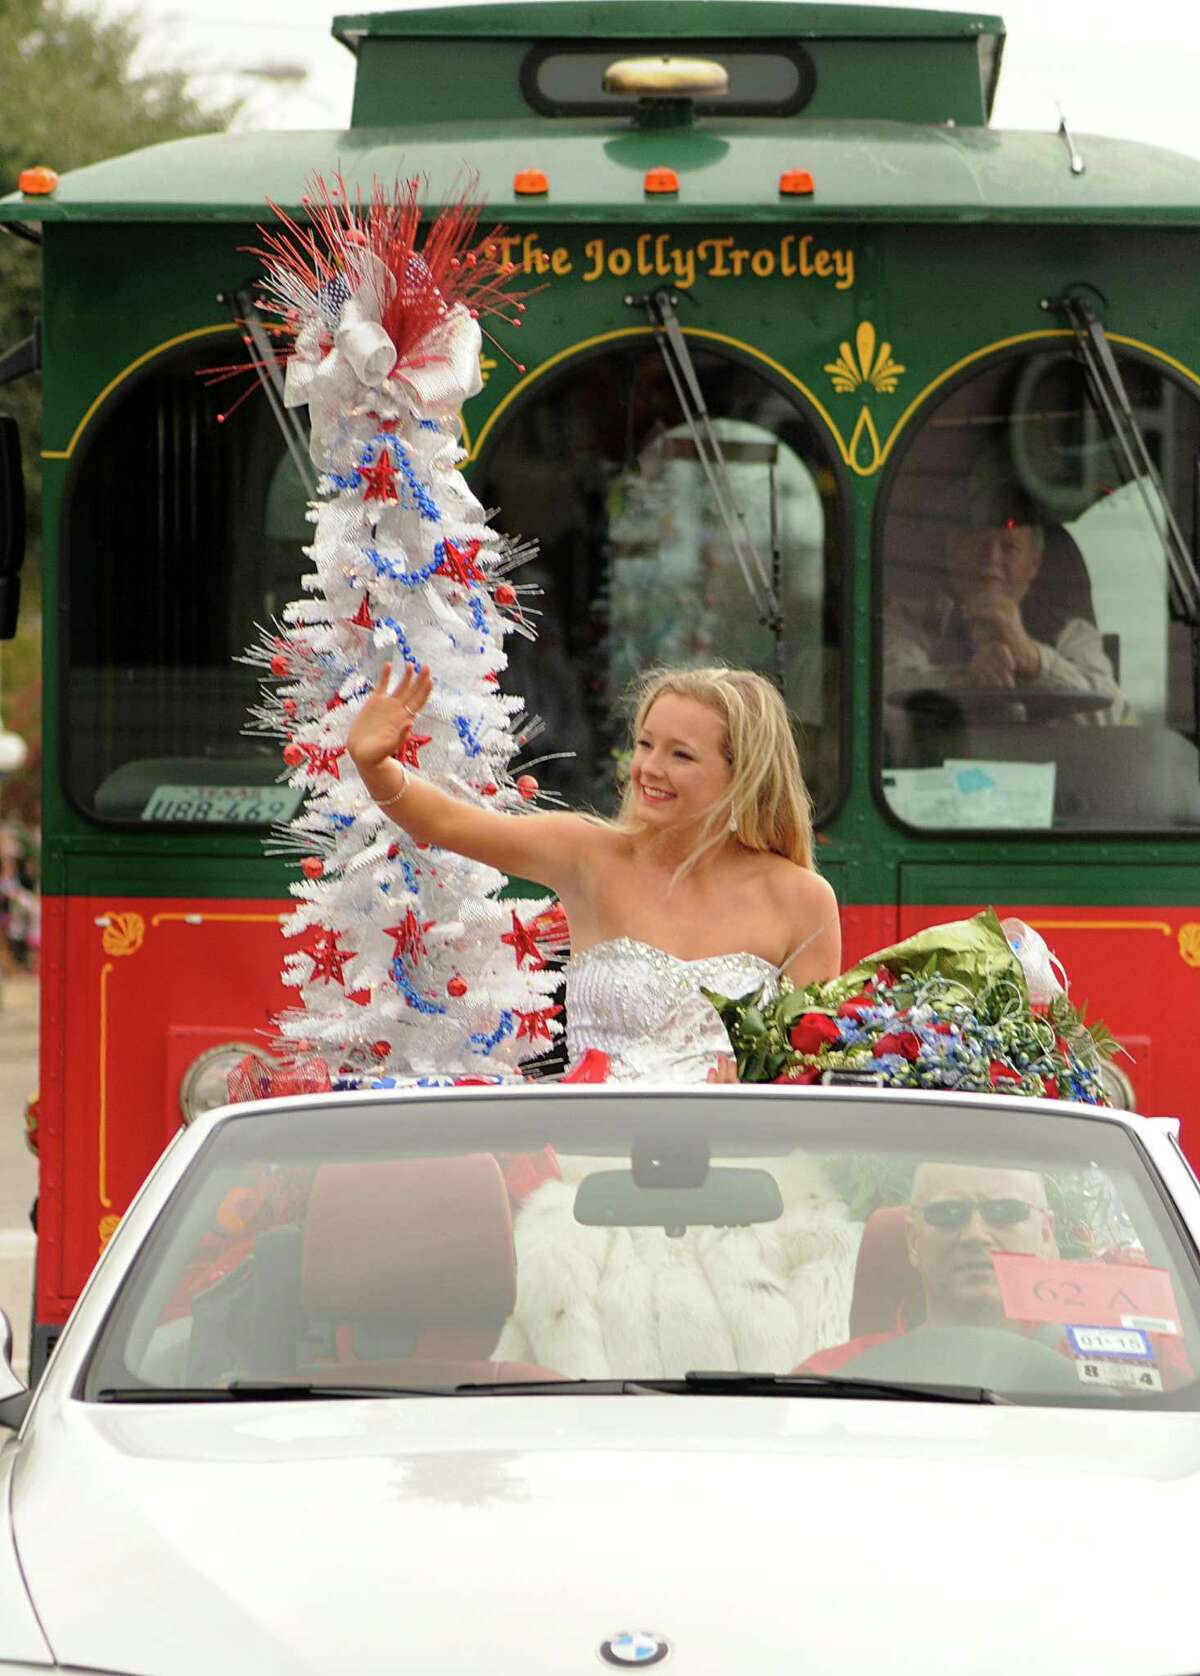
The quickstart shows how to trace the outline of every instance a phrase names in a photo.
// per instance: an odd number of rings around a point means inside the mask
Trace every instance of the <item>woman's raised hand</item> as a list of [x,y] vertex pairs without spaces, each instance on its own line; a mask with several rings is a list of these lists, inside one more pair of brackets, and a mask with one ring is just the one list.
[[399,752],[408,736],[417,716],[428,700],[433,684],[429,669],[423,666],[415,670],[407,664],[394,692],[389,692],[392,667],[389,662],[384,668],[377,686],[363,704],[352,722],[347,738],[347,749],[356,766],[369,769],[382,763]]

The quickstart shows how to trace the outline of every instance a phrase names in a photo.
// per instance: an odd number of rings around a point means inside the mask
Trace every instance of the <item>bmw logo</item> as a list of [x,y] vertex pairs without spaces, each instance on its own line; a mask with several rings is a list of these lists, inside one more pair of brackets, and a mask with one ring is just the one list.
[[671,1651],[669,1642],[661,1636],[645,1631],[626,1631],[600,1643],[600,1657],[608,1664],[620,1668],[646,1668],[661,1663]]

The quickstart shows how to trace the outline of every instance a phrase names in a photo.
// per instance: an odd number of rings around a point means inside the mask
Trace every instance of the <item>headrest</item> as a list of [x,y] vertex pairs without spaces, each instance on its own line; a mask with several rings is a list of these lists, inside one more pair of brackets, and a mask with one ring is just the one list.
[[925,1312],[924,1292],[918,1275],[909,1262],[906,1243],[907,1205],[879,1208],[867,1218],[857,1257],[849,1329],[851,1338],[894,1330],[899,1318],[910,1326],[921,1320]]
[[322,1166],[315,1174],[305,1223],[301,1271],[301,1302],[307,1312],[343,1320],[380,1321],[416,1336],[430,1329],[486,1329],[497,1333],[515,1304],[515,1265],[510,1204],[500,1169],[491,1154],[469,1156]]

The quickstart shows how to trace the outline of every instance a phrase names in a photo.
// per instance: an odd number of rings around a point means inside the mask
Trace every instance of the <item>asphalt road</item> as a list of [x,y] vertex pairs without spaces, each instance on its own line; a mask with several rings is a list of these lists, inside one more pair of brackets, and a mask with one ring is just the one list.
[[37,978],[22,974],[0,977],[0,1304],[13,1325],[16,1370],[24,1377],[27,1369],[34,1240],[27,1215],[36,1192],[37,1164],[24,1145],[24,1112],[27,1099],[37,1086],[37,1043],[38,1001]]

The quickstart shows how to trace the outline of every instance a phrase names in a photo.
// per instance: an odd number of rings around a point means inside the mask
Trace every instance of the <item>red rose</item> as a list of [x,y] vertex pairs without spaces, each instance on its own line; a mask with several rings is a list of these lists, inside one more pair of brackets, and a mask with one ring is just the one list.
[[952,1033],[954,1027],[949,1021],[935,1021],[932,1026],[933,1031],[938,1034],[947,1035]]
[[877,969],[873,979],[871,980],[872,986],[889,987],[895,982],[893,975],[888,968],[882,966]]
[[817,1054],[821,1047],[841,1041],[840,1032],[834,1019],[824,1013],[808,1013],[801,1016],[789,1033],[789,1041],[796,1051],[803,1054]]
[[1019,1084],[1021,1080],[1020,1074],[1001,1061],[994,1060],[989,1063],[989,1072],[991,1084],[995,1088],[1006,1082],[1010,1082]]
[[1057,1079],[1053,1077],[1046,1077],[1043,1079],[1046,1098],[1056,1099],[1060,1097],[1059,1092],[1059,1088]]
[[899,1054],[911,1062],[918,1058],[921,1045],[919,1037],[912,1031],[902,1031],[886,1034],[876,1043],[873,1050],[876,1058],[887,1054]]
[[812,1066],[796,1066],[774,1079],[775,1084],[813,1084],[817,1082],[822,1074],[820,1067]]
[[1065,1039],[1060,1035],[1055,1037],[1055,1046],[1058,1053],[1065,1059],[1069,1058],[1069,1045]]
[[860,1019],[863,1012],[875,1004],[873,996],[865,990],[859,994],[846,1000],[838,1007],[838,1016]]

